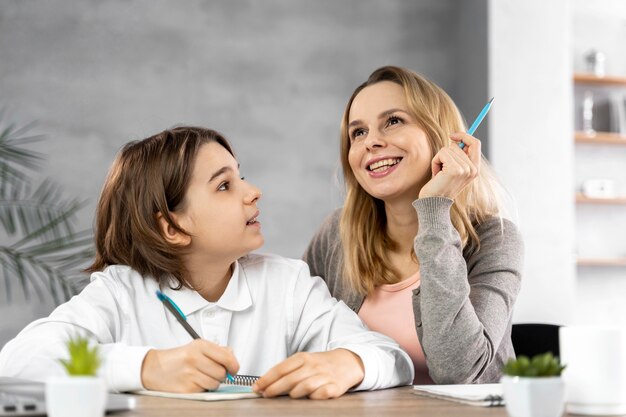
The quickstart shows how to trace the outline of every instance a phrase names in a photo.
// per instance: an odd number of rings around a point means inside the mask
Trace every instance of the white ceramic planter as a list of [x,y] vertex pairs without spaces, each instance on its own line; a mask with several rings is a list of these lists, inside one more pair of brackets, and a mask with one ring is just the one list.
[[97,377],[82,377],[67,376],[50,378],[46,383],[46,406],[48,417],[101,417],[104,415],[107,392],[105,381]]
[[538,377],[536,378],[503,376],[501,380],[503,391],[506,409],[510,417],[558,417],[563,414],[565,395],[565,386],[561,377]]

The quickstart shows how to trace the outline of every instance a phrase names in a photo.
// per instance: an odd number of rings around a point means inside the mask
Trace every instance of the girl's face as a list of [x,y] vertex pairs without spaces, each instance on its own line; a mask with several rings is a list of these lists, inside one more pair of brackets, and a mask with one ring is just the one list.
[[348,155],[349,164],[359,184],[372,196],[387,202],[399,199],[408,199],[412,201],[418,197],[420,189],[431,178],[431,161],[433,157],[426,134],[409,111],[403,88],[394,82],[384,81],[365,87],[354,99],[348,116],[348,132],[351,144]]
[[176,218],[180,226],[191,235],[190,251],[192,255],[202,255],[207,261],[218,260],[234,260],[262,246],[264,242],[260,224],[257,220],[259,213],[257,203],[261,195],[260,190],[240,177],[238,163],[228,151],[218,143],[212,142],[201,146],[196,157],[194,167],[181,209],[177,210]]

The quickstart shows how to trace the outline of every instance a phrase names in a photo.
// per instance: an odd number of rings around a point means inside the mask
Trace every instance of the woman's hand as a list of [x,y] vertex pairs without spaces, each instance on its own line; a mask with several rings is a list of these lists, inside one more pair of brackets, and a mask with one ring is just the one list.
[[239,369],[239,365],[231,350],[205,340],[199,339],[178,348],[160,350],[154,349],[149,351],[145,356],[141,372],[142,383],[146,389],[171,392],[198,392],[216,389],[226,377],[226,371],[236,375]]
[[[452,143],[447,147],[440,149],[431,162],[432,177],[430,181],[423,186],[419,194],[419,198],[441,196],[453,199],[469,184],[474,180],[478,174],[480,169],[481,153],[481,141],[465,133],[455,133],[450,136]],[[458,145],[461,141],[466,145],[462,150]]]
[[293,398],[308,397],[312,399],[326,399],[339,397],[349,389],[357,385],[363,380],[364,374],[363,364],[359,356],[345,349],[337,349],[326,352],[307,353],[303,352],[295,354],[272,368],[253,385],[253,390],[265,397],[272,397],[287,394]]

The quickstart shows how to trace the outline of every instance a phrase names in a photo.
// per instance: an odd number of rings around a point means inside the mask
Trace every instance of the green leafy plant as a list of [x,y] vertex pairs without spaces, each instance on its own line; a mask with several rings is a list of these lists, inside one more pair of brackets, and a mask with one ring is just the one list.
[[562,365],[561,364],[558,357],[553,356],[552,352],[547,352],[547,353],[536,355],[530,359],[526,356],[521,355],[516,359],[511,359],[506,362],[503,368],[503,373],[509,376],[532,377],[545,377],[560,376],[566,366]]
[[74,225],[76,213],[83,207],[85,202],[62,197],[61,188],[46,179],[36,187],[30,175],[40,167],[43,161],[42,155],[29,148],[32,144],[42,140],[43,136],[30,134],[33,124],[19,127],[12,123],[4,123],[4,112],[0,110],[0,238],[0,276],[3,280],[7,299],[11,301],[14,283],[18,282],[27,300],[33,290],[41,301],[47,293],[57,304],[68,299],[79,290],[85,279],[82,269],[93,256],[93,246],[91,230],[76,232]]
[[69,375],[76,376],[95,376],[101,364],[101,359],[99,349],[97,345],[90,347],[89,341],[87,338],[79,336],[69,338],[66,344],[69,354],[69,359],[61,359],[59,360],[66,370]]

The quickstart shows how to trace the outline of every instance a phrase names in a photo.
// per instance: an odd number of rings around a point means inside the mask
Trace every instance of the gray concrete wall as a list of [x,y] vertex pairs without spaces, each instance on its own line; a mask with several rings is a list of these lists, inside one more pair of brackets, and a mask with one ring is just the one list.
[[[132,139],[139,139],[179,123],[196,124],[218,129],[231,139],[240,160],[243,174],[263,190],[260,216],[267,242],[263,250],[298,258],[321,220],[342,201],[336,177],[338,165],[338,127],[345,102],[354,88],[377,66],[392,64],[409,67],[434,79],[455,98],[457,80],[456,39],[457,3],[453,0],[225,0],[221,1],[99,0],[68,1],[3,0],[0,5],[0,102],[18,122],[39,121],[37,130],[49,139],[38,147],[48,158],[43,174],[63,185],[68,195],[89,199],[88,207],[81,213],[80,226],[90,228],[96,199],[109,166],[119,146]],[[16,319],[0,323],[0,345],[31,319],[49,313],[51,302],[29,304],[16,301],[11,306],[0,296],[0,315],[7,318],[9,308]],[[482,105],[482,99],[467,111],[472,118]]]
[[[488,0],[464,0],[457,3],[457,31],[456,54],[457,67],[459,71],[456,81],[456,93],[455,102],[464,113],[468,128],[491,97],[488,88],[489,70],[488,31],[489,27],[488,14]],[[481,140],[483,153],[488,159],[490,157],[489,118],[483,121],[473,135]]]

